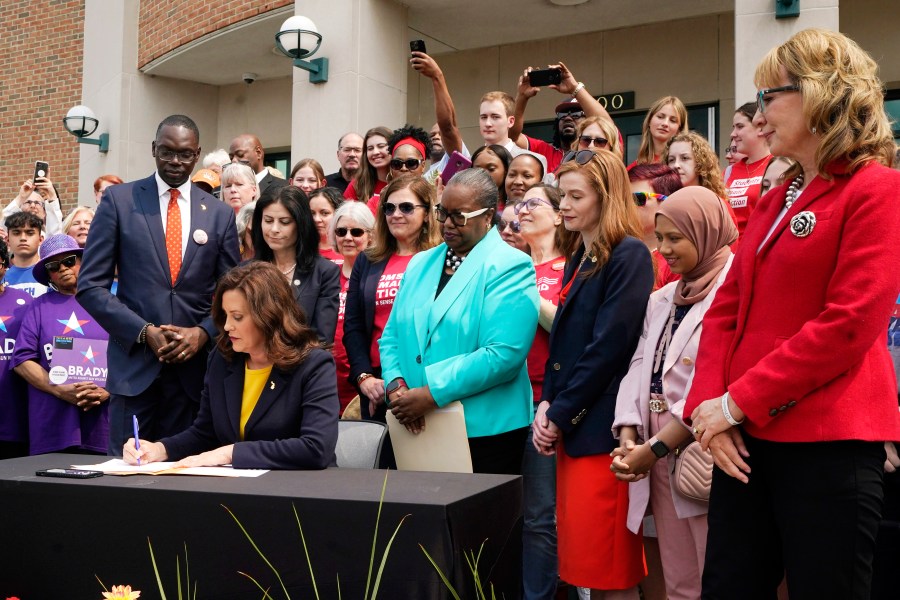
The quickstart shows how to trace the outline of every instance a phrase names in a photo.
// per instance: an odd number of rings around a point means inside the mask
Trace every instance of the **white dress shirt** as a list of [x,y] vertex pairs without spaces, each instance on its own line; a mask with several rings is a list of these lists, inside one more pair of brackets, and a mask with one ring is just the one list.
[[[180,193],[177,202],[181,210],[181,223],[182,227],[181,236],[181,251],[182,257],[184,256],[189,237],[191,221],[190,203],[191,182],[189,178],[187,181],[177,188]],[[171,187],[162,180],[158,172],[156,172],[155,177],[157,185],[160,210],[162,221],[163,232],[166,232],[168,212],[168,206],[170,199],[170,191]]]

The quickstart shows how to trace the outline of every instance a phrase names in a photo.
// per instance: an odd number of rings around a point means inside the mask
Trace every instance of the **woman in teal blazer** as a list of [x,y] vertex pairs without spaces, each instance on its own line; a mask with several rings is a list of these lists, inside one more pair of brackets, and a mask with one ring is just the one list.
[[533,401],[526,363],[538,317],[539,302],[534,269],[528,256],[504,244],[492,223],[498,200],[497,187],[483,169],[470,169],[453,176],[435,210],[445,244],[415,256],[408,267],[380,343],[382,366],[392,413],[413,432],[420,431],[425,413],[459,399],[463,403],[474,472],[519,474],[527,429],[533,417]]

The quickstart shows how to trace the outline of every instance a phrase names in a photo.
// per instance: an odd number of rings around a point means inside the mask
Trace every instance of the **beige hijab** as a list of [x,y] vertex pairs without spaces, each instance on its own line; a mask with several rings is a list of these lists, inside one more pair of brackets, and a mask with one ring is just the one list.
[[656,214],[666,216],[675,226],[698,250],[698,263],[691,272],[683,274],[676,288],[674,299],[675,305],[685,305],[694,304],[703,300],[713,288],[720,273],[732,252],[729,246],[738,239],[738,231],[726,209],[723,200],[710,190],[699,186],[689,186],[676,191],[659,204]]

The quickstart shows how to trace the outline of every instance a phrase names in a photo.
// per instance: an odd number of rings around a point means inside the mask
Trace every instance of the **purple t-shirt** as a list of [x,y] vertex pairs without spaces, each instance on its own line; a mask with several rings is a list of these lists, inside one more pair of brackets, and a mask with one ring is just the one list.
[[[87,412],[73,405],[28,385],[29,453],[33,455],[57,451],[71,447],[75,447],[106,453],[109,433],[107,413],[108,402]],[[28,360],[35,361],[49,373],[52,360],[52,350],[55,337],[108,340],[108,335],[76,300],[75,296],[61,294],[52,290],[33,301],[23,319],[16,341],[11,366],[14,367]]]
[[9,442],[27,442],[27,411],[26,388],[24,381],[12,369],[11,362],[16,337],[28,305],[32,303],[32,298],[27,292],[8,287],[0,293],[0,441]]

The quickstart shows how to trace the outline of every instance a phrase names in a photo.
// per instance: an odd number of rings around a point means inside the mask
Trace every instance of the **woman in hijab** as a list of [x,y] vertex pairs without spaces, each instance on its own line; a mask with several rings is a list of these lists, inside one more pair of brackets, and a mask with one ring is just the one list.
[[691,439],[691,432],[682,420],[682,410],[692,376],[704,315],[730,267],[732,256],[729,246],[737,239],[738,233],[725,205],[715,193],[701,186],[689,186],[675,192],[659,205],[656,214],[656,230],[659,252],[680,280],[668,284],[650,296],[642,334],[628,372],[619,388],[613,432],[620,440],[611,468],[621,480],[630,481],[628,520],[629,529],[637,534],[649,503],[655,520],[668,597],[672,600],[698,600],[706,541],[708,503],[688,498],[678,492],[670,477],[679,456],[674,452]]

